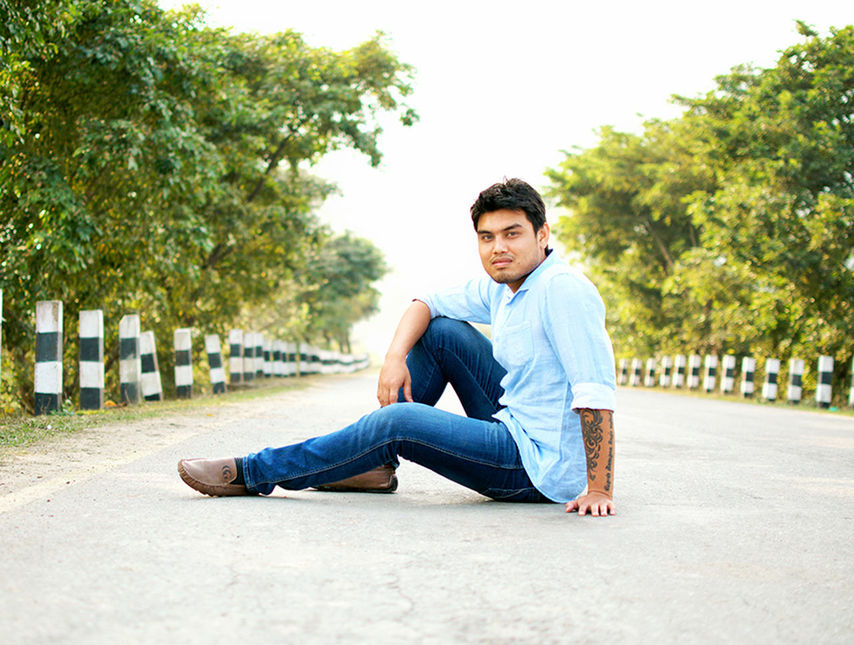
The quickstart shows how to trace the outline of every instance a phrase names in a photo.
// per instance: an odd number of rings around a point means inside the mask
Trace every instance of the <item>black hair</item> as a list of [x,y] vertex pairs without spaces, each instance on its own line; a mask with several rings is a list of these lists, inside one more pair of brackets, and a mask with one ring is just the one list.
[[506,179],[501,182],[497,183],[482,191],[475,202],[471,207],[471,217],[476,231],[481,214],[500,210],[523,211],[536,233],[546,222],[544,201],[538,192],[525,181],[516,178]]

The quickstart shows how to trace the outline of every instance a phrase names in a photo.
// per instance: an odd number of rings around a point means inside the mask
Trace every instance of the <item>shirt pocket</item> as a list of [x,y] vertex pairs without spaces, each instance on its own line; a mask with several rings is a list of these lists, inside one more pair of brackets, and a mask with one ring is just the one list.
[[531,323],[528,320],[520,324],[505,327],[501,335],[502,353],[509,365],[516,366],[524,366],[533,360],[533,340]]

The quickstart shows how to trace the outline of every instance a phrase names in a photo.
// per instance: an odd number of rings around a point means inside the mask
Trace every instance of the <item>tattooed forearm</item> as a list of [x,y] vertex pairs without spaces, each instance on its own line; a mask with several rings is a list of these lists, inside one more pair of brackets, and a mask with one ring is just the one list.
[[595,472],[598,466],[603,435],[602,423],[603,421],[602,415],[600,410],[584,409],[580,411],[582,432],[585,448],[589,472],[591,473],[591,479],[595,481]]
[[597,484],[596,489],[606,493],[610,494],[613,486],[614,451],[614,437],[611,411],[605,410],[583,409],[579,411],[587,462],[589,488],[593,489],[593,483]]

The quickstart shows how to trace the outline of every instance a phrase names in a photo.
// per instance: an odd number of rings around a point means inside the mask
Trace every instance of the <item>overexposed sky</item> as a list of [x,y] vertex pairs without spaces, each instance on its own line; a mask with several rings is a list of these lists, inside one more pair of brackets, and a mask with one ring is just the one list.
[[[831,26],[841,27],[854,21],[851,0],[720,0],[715,3],[627,0],[588,2],[571,0],[394,2],[382,0],[211,0],[198,2],[208,13],[208,24],[264,34],[291,29],[302,33],[309,45],[346,49],[372,37],[378,29],[387,34],[389,47],[417,70],[409,103],[420,113],[421,121],[409,129],[387,119],[379,145],[385,156],[380,168],[370,168],[367,158],[345,150],[331,154],[311,171],[337,183],[342,194],[327,201],[319,215],[337,231],[350,230],[373,241],[383,252],[392,271],[382,282],[382,313],[356,327],[354,341],[381,358],[403,308],[419,293],[461,282],[481,272],[468,210],[480,190],[505,177],[520,177],[539,187],[545,187],[544,170],[561,162],[563,150],[596,144],[596,129],[605,124],[636,132],[644,119],[677,117],[680,110],[669,102],[672,94],[694,96],[714,88],[714,77],[741,63],[772,66],[781,50],[800,40],[794,20],[803,19],[825,36]],[[158,0],[161,7],[172,8],[186,3],[180,0]]]

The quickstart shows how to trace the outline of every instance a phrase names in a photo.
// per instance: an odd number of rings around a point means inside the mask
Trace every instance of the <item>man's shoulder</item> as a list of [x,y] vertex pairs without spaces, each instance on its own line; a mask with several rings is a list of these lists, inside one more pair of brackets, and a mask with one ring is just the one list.
[[545,269],[542,276],[542,280],[547,292],[552,290],[565,291],[570,293],[574,292],[587,293],[592,292],[598,295],[598,291],[593,283],[582,271],[559,258],[555,258]]

